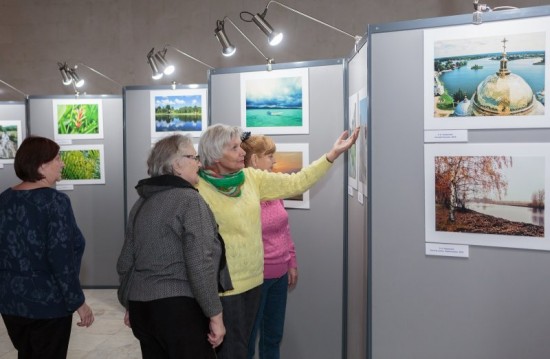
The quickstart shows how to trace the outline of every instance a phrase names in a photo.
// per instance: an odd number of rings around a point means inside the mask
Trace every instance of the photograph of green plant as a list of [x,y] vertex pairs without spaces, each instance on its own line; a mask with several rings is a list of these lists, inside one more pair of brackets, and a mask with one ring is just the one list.
[[62,180],[59,184],[104,184],[103,145],[92,145],[88,146],[62,146],[60,150],[60,156],[64,164],[62,172]]
[[100,100],[53,100],[54,112],[54,120],[55,138],[74,139],[94,139],[103,138],[102,127],[101,104]]

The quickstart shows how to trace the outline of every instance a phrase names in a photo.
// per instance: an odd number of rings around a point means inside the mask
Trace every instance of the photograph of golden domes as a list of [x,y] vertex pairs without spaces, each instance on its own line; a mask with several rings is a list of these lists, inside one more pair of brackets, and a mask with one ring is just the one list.
[[532,32],[530,33],[514,34],[438,41],[434,42],[433,79],[434,117],[521,116],[541,116],[545,114],[545,56],[546,32]]

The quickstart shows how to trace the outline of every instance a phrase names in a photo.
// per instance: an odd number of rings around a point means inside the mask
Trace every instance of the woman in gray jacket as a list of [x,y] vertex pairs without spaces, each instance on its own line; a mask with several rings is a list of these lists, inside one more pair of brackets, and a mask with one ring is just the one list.
[[174,135],[163,139],[155,144],[147,161],[149,178],[139,181],[136,187],[140,197],[130,211],[124,244],[116,266],[122,284],[126,276],[131,276],[128,293],[128,302],[121,301],[127,310],[125,322],[130,325],[135,336],[140,342],[143,358],[215,358],[214,348],[220,345],[226,333],[222,317],[222,308],[218,293],[232,288],[225,260],[224,244],[217,230],[217,225],[210,209],[194,187],[198,181],[199,159],[189,136]]

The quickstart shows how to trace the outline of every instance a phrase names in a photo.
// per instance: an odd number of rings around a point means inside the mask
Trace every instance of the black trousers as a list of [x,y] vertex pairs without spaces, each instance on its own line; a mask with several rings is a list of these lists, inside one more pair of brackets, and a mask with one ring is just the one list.
[[10,338],[14,346],[18,352],[18,359],[62,359],[67,357],[67,353],[71,330],[72,322],[72,315],[60,318],[46,319],[33,319],[1,314]]
[[129,311],[131,327],[134,335],[140,342],[143,359],[186,359],[215,359],[215,352],[207,338],[210,320],[204,315],[200,307],[194,298],[186,297],[171,297],[145,302],[129,301]]
[[222,303],[224,324],[226,328],[226,334],[222,343],[217,349],[218,359],[246,359],[248,352],[248,344],[259,307],[261,296],[261,285],[240,294],[220,297]]

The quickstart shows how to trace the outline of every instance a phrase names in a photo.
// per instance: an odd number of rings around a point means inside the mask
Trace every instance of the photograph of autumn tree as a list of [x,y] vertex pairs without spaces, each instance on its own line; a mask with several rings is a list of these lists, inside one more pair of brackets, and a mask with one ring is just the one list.
[[435,156],[434,160],[435,178],[435,221],[436,231],[507,235],[512,236],[544,237],[545,183],[545,157],[525,156]]

